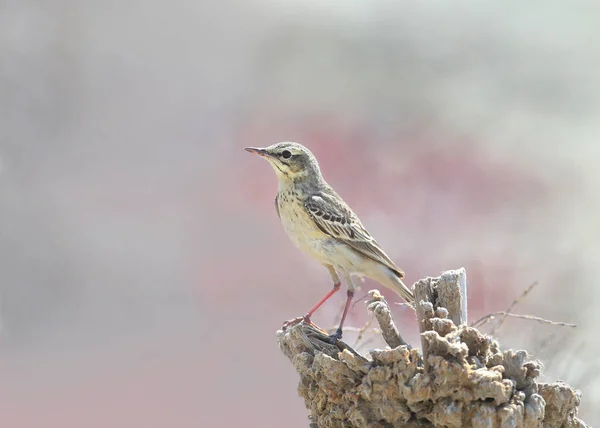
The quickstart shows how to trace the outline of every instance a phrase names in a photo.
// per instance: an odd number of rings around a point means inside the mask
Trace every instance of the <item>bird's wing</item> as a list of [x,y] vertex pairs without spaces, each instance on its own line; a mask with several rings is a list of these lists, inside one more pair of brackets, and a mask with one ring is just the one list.
[[275,196],[275,200],[274,202],[276,211],[279,218],[280,218],[280,215],[278,203],[278,195]]
[[357,216],[352,211],[348,206],[341,202],[334,196],[322,192],[309,196],[304,202],[304,207],[319,229],[324,233],[346,244],[363,255],[383,264],[392,270],[401,278],[404,276],[404,272],[394,264],[394,263],[364,227]]

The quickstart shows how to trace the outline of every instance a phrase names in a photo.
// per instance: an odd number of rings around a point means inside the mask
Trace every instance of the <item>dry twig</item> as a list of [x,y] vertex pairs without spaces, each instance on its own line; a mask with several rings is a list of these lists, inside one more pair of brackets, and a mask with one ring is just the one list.
[[507,315],[511,313],[515,306],[527,296],[532,289],[538,285],[538,281],[535,281],[525,288],[521,295],[517,297],[505,311],[506,315],[504,315],[492,329],[490,333],[491,335],[495,335],[496,331],[502,326],[505,320]]
[[368,294],[372,297],[367,303],[367,308],[369,312],[373,313],[379,324],[382,331],[382,335],[387,344],[392,348],[395,348],[399,346],[406,346],[411,347],[403,339],[395,325],[391,312],[387,303],[378,290],[370,290]]
[[488,314],[476,321],[471,324],[472,327],[479,327],[484,325],[498,316],[501,316],[503,319],[507,317],[511,317],[535,321],[542,323],[559,326],[572,327],[577,327],[577,325],[570,323],[554,321],[531,315],[524,315],[509,313],[505,311],[501,311]]
[[359,329],[359,333],[353,345],[354,348],[358,348],[358,346],[365,332],[370,326],[373,320],[373,317],[371,317],[365,324],[364,326]]
[[476,321],[471,323],[471,327],[481,327],[500,316],[498,321],[491,330],[490,334],[494,335],[498,329],[502,326],[507,317],[510,317],[535,321],[546,324],[559,326],[572,327],[577,327],[576,324],[554,321],[531,315],[527,315],[513,314],[512,311],[516,305],[524,299],[539,282],[535,281],[527,287],[525,289],[509,306],[505,311],[498,311],[486,315]]

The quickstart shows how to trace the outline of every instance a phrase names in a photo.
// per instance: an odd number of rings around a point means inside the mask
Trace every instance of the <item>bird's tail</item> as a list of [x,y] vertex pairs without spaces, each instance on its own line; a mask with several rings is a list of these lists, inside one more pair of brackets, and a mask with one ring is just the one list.
[[414,295],[410,288],[403,283],[401,277],[402,273],[380,264],[377,268],[370,271],[370,277],[374,279],[387,288],[392,290],[410,305],[413,306],[415,299]]
[[415,301],[415,298],[413,293],[402,281],[397,274],[393,273],[387,277],[390,279],[386,285],[393,290],[409,304],[413,305]]

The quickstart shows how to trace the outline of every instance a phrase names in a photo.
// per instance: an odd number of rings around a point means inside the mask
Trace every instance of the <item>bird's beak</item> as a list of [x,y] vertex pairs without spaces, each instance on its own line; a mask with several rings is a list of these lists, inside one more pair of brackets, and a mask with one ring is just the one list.
[[269,154],[265,149],[252,147],[247,147],[243,150],[245,150],[251,153],[256,154],[263,157],[267,157],[270,155]]

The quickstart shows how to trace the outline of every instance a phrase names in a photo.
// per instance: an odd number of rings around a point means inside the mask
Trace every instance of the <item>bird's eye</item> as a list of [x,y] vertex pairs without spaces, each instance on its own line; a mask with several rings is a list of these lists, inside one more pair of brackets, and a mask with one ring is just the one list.
[[282,157],[285,159],[289,159],[292,155],[290,151],[288,150],[284,150],[282,153]]

